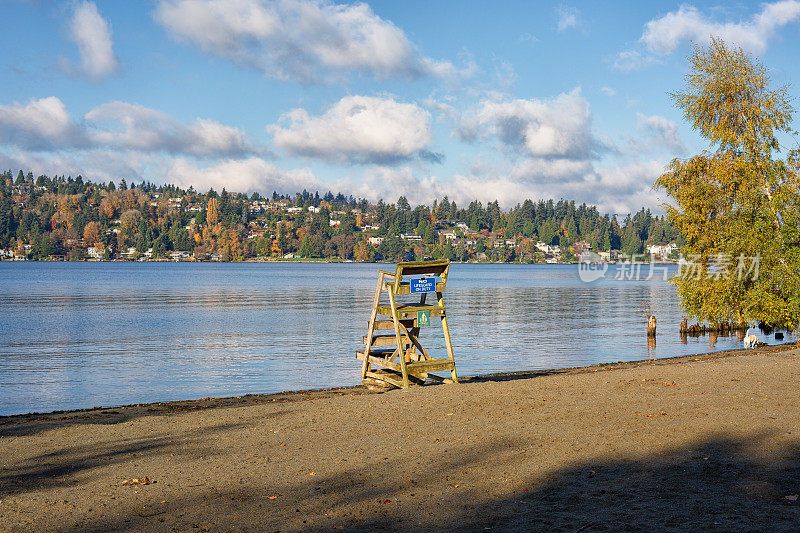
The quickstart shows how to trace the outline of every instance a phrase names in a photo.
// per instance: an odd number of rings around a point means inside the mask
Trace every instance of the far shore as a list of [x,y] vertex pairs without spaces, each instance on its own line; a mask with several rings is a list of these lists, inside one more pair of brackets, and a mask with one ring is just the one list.
[[460,384],[423,386],[380,394],[356,387],[10,416],[0,418],[0,530],[31,531],[87,530],[206,531],[542,530],[795,531],[800,520],[800,351],[795,344],[754,349],[556,370],[496,374],[466,378]]
[[[139,260],[117,259],[110,260],[98,259],[73,260],[61,259],[21,260],[0,259],[0,262],[24,263],[31,262],[112,263],[232,263],[331,263],[335,264],[342,263],[373,264],[381,265],[386,264],[396,264],[396,261],[375,261],[371,262],[336,259],[292,258],[249,258],[242,261],[181,260],[163,259],[141,261]],[[567,262],[541,263],[486,261],[472,260],[468,261],[451,261],[452,264],[481,264],[504,265],[579,265],[578,261]],[[601,264],[648,265],[678,265],[677,261],[650,261],[618,262],[613,261]]]

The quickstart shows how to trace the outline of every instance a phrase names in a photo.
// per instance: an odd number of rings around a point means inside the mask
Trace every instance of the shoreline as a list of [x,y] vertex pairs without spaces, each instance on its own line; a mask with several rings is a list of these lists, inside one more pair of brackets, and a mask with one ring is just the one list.
[[462,383],[416,387],[403,391],[363,394],[354,388],[215,400],[206,399],[102,410],[17,416],[0,425],[0,531],[376,531],[593,531],[624,530],[708,531],[796,531],[800,518],[800,388],[800,349],[789,344],[756,349],[548,371],[495,374],[464,379]]
[[16,416],[0,425],[0,531],[454,531],[603,531],[616,530],[713,531],[796,531],[800,518],[800,388],[800,348],[782,345],[755,349],[546,371],[494,374],[464,379],[461,384],[434,385],[384,393],[360,393],[357,388],[294,392],[268,396],[196,400],[101,410]]
[[[282,403],[304,401],[347,395],[358,395],[381,394],[395,390],[383,391],[373,391],[362,385],[283,391],[279,393],[250,393],[239,396],[213,397],[129,404],[14,414],[0,416],[0,438],[5,425],[31,420],[50,422],[72,420],[76,417],[94,414],[106,415],[111,411],[127,410],[139,417],[143,411],[153,415],[199,409],[203,410],[277,402]],[[754,349],[739,349],[643,360],[600,363],[594,365],[551,369],[511,371],[460,377],[459,383],[479,383],[493,381],[506,381],[561,374],[579,374],[638,367],[644,365],[657,366],[683,363],[689,361],[701,361],[725,358],[748,354],[775,353],[796,349],[800,346],[800,341],[796,342],[762,346]],[[440,386],[442,384],[430,383],[423,387]]]
[[[0,262],[23,263],[60,263],[64,262],[71,263],[199,263],[222,264],[257,263],[302,263],[325,264],[343,264],[347,263],[360,264],[373,264],[377,265],[396,264],[396,261],[376,261],[372,262],[340,259],[336,260],[305,258],[300,259],[254,258],[250,258],[240,261],[183,260],[173,260],[169,259],[140,261],[139,260],[117,259],[110,260],[98,259],[71,260],[63,259],[16,260],[10,259],[0,259]],[[508,262],[500,261],[453,261],[452,264],[512,265],[579,265],[579,261],[549,263],[545,262],[541,263]],[[594,263],[590,264],[613,265],[617,264],[630,265],[677,265],[678,261],[656,261],[650,262],[638,261],[629,263],[617,261],[618,262]]]

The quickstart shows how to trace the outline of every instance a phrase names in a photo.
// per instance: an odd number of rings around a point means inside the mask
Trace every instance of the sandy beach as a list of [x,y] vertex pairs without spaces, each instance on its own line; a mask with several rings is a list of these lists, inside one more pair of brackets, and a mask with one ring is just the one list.
[[556,371],[499,375],[468,379],[458,385],[436,385],[378,394],[359,388],[192,401],[0,418],[0,529],[39,531],[74,530],[212,531],[520,530],[599,531],[631,529],[664,530],[797,530],[800,526],[800,349],[782,347]]

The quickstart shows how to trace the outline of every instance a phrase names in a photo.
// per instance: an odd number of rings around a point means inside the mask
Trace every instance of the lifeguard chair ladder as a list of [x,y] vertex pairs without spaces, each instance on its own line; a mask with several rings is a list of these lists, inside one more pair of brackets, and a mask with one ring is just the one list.
[[[411,383],[424,384],[427,379],[451,383],[458,381],[443,295],[445,291],[450,264],[447,260],[432,261],[402,262],[397,264],[395,272],[380,271],[367,332],[364,338],[364,350],[356,352],[357,358],[363,361],[361,373],[362,380],[366,383],[375,380],[400,388],[408,388]],[[430,317],[440,317],[448,358],[433,358],[419,341],[421,327],[430,326]],[[419,301],[404,303],[398,302],[398,295],[419,295]],[[450,370],[451,376],[448,380],[430,373]],[[437,303],[425,303],[429,292],[436,292]],[[388,294],[388,303],[380,303],[383,292]],[[373,372],[372,365],[382,369]]]

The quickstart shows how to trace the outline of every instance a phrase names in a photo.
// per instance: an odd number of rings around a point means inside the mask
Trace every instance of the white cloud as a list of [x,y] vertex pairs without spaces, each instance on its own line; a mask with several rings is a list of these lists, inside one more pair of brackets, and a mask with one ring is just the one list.
[[621,51],[611,60],[613,68],[623,71],[631,71],[658,62],[658,57],[672,54],[681,44],[691,42],[707,46],[712,37],[720,38],[729,45],[738,46],[751,53],[758,55],[764,54],[768,48],[770,40],[776,37],[780,28],[796,21],[800,20],[800,0],[783,0],[762,5],[762,9],[748,20],[733,22],[712,20],[690,4],[683,5],[677,10],[647,22],[637,44]]
[[617,93],[615,89],[614,89],[610,87],[603,86],[600,90],[607,96],[611,97],[616,96]]
[[657,61],[652,55],[643,53],[636,49],[627,49],[621,51],[614,56],[612,63],[612,68],[622,71],[630,71],[645,67]]
[[551,184],[555,181],[566,181],[574,179],[577,176],[585,176],[593,173],[593,166],[591,161],[583,159],[576,160],[564,159],[553,159],[531,158],[522,161],[515,165],[510,175],[516,179],[532,183]]
[[428,175],[421,177],[416,176],[410,167],[398,167],[373,166],[368,168],[362,177],[343,179],[327,185],[328,189],[338,190],[373,201],[381,199],[388,202],[394,202],[401,196],[405,196],[411,205],[431,204],[433,200],[447,195],[449,187],[440,181],[436,176]]
[[364,3],[341,5],[321,0],[280,0],[274,3],[263,0],[161,0],[154,13],[155,20],[167,29],[176,39],[196,45],[205,51],[263,71],[267,77],[285,80],[314,81],[320,79],[345,76],[353,72],[367,73],[380,78],[432,76],[442,77],[469,76],[475,71],[472,63],[462,70],[449,62],[435,60],[420,55],[404,33],[391,22],[381,19]]
[[142,106],[121,102],[113,102],[101,105],[86,113],[81,121],[75,121],[59,98],[53,96],[31,101],[27,104],[0,105],[0,144],[24,150],[45,151],[60,151],[74,149],[112,148],[145,152],[162,152],[191,155],[197,157],[264,155],[269,153],[266,149],[251,142],[242,130],[221,124],[209,119],[198,119],[190,125],[186,125],[159,111]]
[[485,100],[477,109],[465,113],[460,122],[458,133],[465,140],[496,136],[505,147],[522,151],[535,157],[558,157],[587,158],[594,148],[594,142],[591,132],[591,116],[588,103],[581,93],[580,88],[567,93],[563,93],[552,99],[546,100],[529,99],[501,100]]
[[764,4],[761,11],[753,16],[749,21],[735,22],[715,22],[710,20],[696,8],[690,5],[683,5],[677,10],[647,23],[641,38],[651,52],[661,55],[671,54],[682,42],[692,41],[707,44],[712,36],[719,37],[727,43],[737,45],[757,55],[763,54],[767,49],[769,40],[775,36],[778,29],[800,18],[800,1],[786,0],[769,4]]
[[610,167],[597,169],[598,180],[590,193],[598,207],[609,212],[624,213],[636,211],[643,207],[659,212],[663,209],[656,193],[653,189],[654,182],[666,169],[667,163],[661,160],[653,159],[648,161],[631,163]]
[[94,80],[98,81],[112,74],[118,69],[119,65],[113,49],[111,30],[107,22],[101,15],[93,2],[84,1],[76,4],[69,22],[69,37],[78,47],[81,59],[81,70]]
[[156,157],[151,154],[111,151],[104,148],[59,152],[31,152],[14,149],[5,150],[0,146],[0,168],[27,169],[35,174],[82,176],[95,181],[105,181],[112,180],[116,182],[123,178],[129,181],[144,179],[145,174],[152,181],[152,174],[146,170]]
[[686,147],[681,138],[676,123],[663,117],[655,115],[649,116],[637,112],[637,127],[645,133],[650,135],[648,142],[651,147],[657,148],[662,147],[675,154],[682,154],[686,152]]
[[401,103],[389,98],[357,96],[346,96],[320,116],[312,117],[304,109],[296,109],[282,116],[280,121],[288,123],[287,127],[273,126],[268,129],[274,134],[274,144],[292,154],[319,158],[331,161],[357,163],[384,162],[397,162],[427,150],[431,142],[430,113],[413,104]]
[[579,13],[577,9],[568,7],[564,5],[560,5],[556,10],[558,18],[557,29],[559,32],[563,32],[571,28],[577,28],[579,25]]
[[99,144],[143,151],[165,151],[171,153],[185,153],[200,157],[241,155],[259,153],[263,151],[248,141],[243,130],[223,125],[210,119],[199,119],[190,125],[185,125],[163,113],[143,106],[120,102],[111,102],[97,107],[86,113],[85,118],[94,128],[91,134],[93,140]]
[[15,103],[11,105],[0,105],[0,142],[13,145],[32,150],[47,150],[80,146],[86,144],[86,137],[84,133],[68,113],[64,104],[59,98],[52,96],[36,100],[32,100],[26,105]]
[[462,203],[477,199],[485,203],[497,199],[506,210],[527,198],[534,200],[563,198],[598,206],[601,211],[614,212],[626,212],[637,211],[643,206],[660,211],[658,199],[652,188],[654,181],[663,171],[666,165],[662,161],[654,160],[597,168],[588,162],[558,162],[554,165],[552,160],[526,161],[518,165],[508,174],[489,168],[481,168],[467,176],[458,174],[454,178],[454,187],[448,187],[451,197]]
[[184,188],[192,186],[203,192],[211,187],[220,190],[224,188],[237,192],[251,192],[256,191],[266,194],[276,191],[289,195],[302,190],[328,190],[331,186],[322,182],[308,169],[281,170],[271,163],[257,157],[226,159],[204,167],[182,157],[172,157],[160,154],[126,151],[110,151],[106,149],[96,149],[65,153],[33,153],[15,150],[5,151],[0,148],[0,168],[25,169],[37,174],[82,176],[95,181],[114,181],[118,183],[120,179],[153,181],[177,185]]
[[522,34],[517,39],[518,43],[523,44],[527,43],[531,45],[540,41],[540,39],[530,33],[526,32]]
[[244,159],[230,159],[205,167],[200,167],[193,163],[182,158],[173,159],[166,164],[162,172],[166,183],[173,183],[185,188],[193,186],[198,190],[204,191],[212,187],[218,189],[225,188],[230,191],[271,193],[273,190],[283,194],[292,194],[304,189],[313,190],[325,190],[329,187],[320,181],[309,169],[282,170],[261,158],[252,157]]

